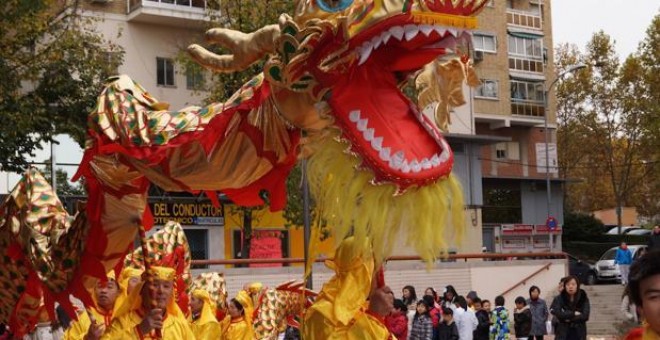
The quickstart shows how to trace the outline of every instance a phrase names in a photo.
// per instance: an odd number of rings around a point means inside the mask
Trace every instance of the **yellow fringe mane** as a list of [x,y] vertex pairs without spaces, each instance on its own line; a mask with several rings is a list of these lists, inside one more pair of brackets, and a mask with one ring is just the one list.
[[[397,195],[397,188],[391,184],[372,184],[374,177],[371,172],[357,169],[361,161],[348,152],[348,144],[330,136],[311,142],[310,148],[314,150],[309,159],[307,168],[311,192],[316,201],[320,216],[327,225],[331,226],[335,240],[339,242],[349,236],[355,236],[358,242],[368,237],[371,241],[375,260],[378,265],[392,254],[393,247],[404,244],[413,247],[420,256],[429,264],[446,253],[448,243],[446,239],[448,234],[452,234],[459,240],[464,229],[464,209],[462,189],[457,179],[452,175],[427,186],[409,188],[405,193]],[[405,231],[406,240],[398,239],[401,231]],[[450,227],[452,232],[448,233]]]

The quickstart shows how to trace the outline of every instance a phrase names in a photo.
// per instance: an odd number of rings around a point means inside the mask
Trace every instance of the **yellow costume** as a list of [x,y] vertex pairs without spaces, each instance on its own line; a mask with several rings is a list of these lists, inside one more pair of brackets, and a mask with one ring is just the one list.
[[[123,288],[118,283],[118,290],[116,300],[115,299],[113,310],[109,311],[104,311],[97,307],[90,307],[85,311],[78,314],[78,320],[72,324],[70,328],[65,331],[63,338],[65,340],[80,340],[84,339],[92,323],[89,316],[90,313],[97,324],[103,323],[106,329],[108,329],[113,319],[122,304],[125,303],[126,299]],[[107,275],[108,279],[115,280],[115,276],[114,271],[110,271]],[[92,298],[97,306],[96,295],[95,291]]]
[[[141,292],[145,282],[141,282],[129,296],[129,300],[131,303],[131,309],[125,314],[117,315],[110,327],[104,334],[102,340],[127,339],[156,339],[156,333],[153,329],[149,334],[142,334],[138,329],[139,324],[142,322],[146,313],[142,305],[142,299]],[[172,297],[166,309],[166,313],[161,331],[162,339],[193,340],[195,338],[184,315]],[[155,279],[171,281],[175,281],[175,270],[171,268],[153,266],[148,273]]]
[[394,339],[380,318],[367,312],[367,299],[370,293],[372,279],[374,271],[374,261],[367,238],[365,244],[359,245],[354,237],[350,237],[343,241],[336,251],[334,260],[325,262],[327,266],[335,271],[335,275],[323,287],[312,306],[307,311],[303,326],[304,339],[379,339]]
[[212,303],[210,295],[206,290],[200,289],[196,289],[191,293],[194,297],[203,301],[203,306],[199,316],[197,319],[191,320],[191,328],[194,335],[197,340],[202,340],[211,339],[216,340],[220,338],[221,332],[220,325],[216,319],[216,309],[213,302]]
[[243,306],[244,316],[234,319],[229,315],[221,322],[222,334],[222,339],[239,340],[254,340],[254,330],[252,324],[252,319],[254,311],[254,304],[251,296],[244,289],[237,294],[236,300]]

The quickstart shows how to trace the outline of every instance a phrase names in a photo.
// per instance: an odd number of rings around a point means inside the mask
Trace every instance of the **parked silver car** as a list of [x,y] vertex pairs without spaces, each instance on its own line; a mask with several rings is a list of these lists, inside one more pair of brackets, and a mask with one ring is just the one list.
[[[617,247],[613,247],[605,252],[600,258],[598,262],[596,262],[595,267],[596,272],[598,281],[609,281],[620,280],[620,275],[618,267],[614,263]],[[643,245],[628,245],[628,249],[632,252],[633,256],[633,261],[637,259],[646,250],[647,246]]]

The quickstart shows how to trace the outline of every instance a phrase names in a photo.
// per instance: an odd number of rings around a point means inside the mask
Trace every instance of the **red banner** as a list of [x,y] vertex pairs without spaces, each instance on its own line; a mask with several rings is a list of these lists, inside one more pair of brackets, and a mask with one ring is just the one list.
[[[281,258],[283,257],[282,250],[282,231],[263,230],[265,231],[253,231],[250,247],[250,259],[256,259]],[[282,267],[282,263],[274,263],[272,264],[250,264],[250,267]]]

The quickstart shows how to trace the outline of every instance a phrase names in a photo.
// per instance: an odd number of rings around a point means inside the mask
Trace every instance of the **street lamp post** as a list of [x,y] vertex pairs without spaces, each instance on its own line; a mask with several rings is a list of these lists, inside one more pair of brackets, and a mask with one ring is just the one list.
[[[587,65],[580,63],[570,66],[556,77],[550,84],[548,87],[544,81],[544,128],[545,160],[546,189],[547,217],[547,222],[551,216],[551,184],[550,175],[549,152],[549,143],[550,135],[548,125],[549,99],[549,93],[557,82],[567,74],[572,73],[587,67]],[[551,253],[553,249],[553,236],[552,231],[548,227],[549,243]]]

